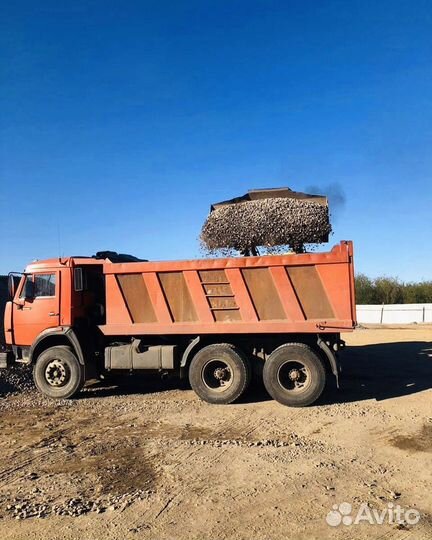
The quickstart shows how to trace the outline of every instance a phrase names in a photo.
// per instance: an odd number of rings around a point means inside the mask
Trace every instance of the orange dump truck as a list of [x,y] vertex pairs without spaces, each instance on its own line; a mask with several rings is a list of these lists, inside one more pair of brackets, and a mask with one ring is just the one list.
[[293,406],[309,405],[318,399],[324,388],[328,374],[338,377],[337,353],[343,345],[339,333],[353,330],[355,323],[353,248],[351,242],[343,241],[329,252],[166,262],[147,262],[106,252],[93,257],[73,257],[34,262],[27,267],[18,284],[14,276],[9,277],[11,301],[6,304],[4,317],[6,349],[0,354],[0,364],[5,369],[14,361],[33,365],[35,385],[43,394],[55,398],[67,398],[76,394],[87,380],[113,372],[144,372],[188,376],[192,387],[201,398],[212,403],[229,403],[239,398],[247,388],[254,373],[262,376],[268,392],[279,402]]

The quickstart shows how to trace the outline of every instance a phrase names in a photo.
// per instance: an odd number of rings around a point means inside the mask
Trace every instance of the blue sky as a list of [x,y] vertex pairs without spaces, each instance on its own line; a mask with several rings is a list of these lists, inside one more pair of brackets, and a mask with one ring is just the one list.
[[190,258],[200,255],[197,237],[211,203],[235,196],[255,187],[288,186],[297,190],[335,185],[345,194],[346,203],[335,210],[333,243],[345,238],[355,240],[357,270],[373,276],[385,274],[411,280],[432,278],[432,6],[429,1],[221,0],[112,2],[108,0],[23,2],[3,2],[0,27],[1,66],[0,111],[0,272],[22,269],[27,262],[61,254],[90,254],[106,248],[154,259]]

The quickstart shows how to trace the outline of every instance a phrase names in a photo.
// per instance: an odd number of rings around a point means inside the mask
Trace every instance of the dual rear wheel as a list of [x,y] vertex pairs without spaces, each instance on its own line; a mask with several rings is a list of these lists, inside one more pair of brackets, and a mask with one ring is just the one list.
[[215,404],[228,404],[233,402],[239,398],[245,391],[250,383],[251,375],[251,371],[248,359],[240,350],[229,344],[213,344],[202,348],[193,358],[189,370],[189,379],[191,386],[198,396],[205,401]]
[[[300,343],[290,343],[281,346],[274,350],[264,364],[263,377],[265,387],[269,394],[277,401],[287,406],[300,407],[310,405],[318,399],[324,390],[326,379],[326,372],[320,357],[307,345]],[[193,389],[201,399],[210,403],[221,404],[231,403],[240,398],[246,390],[251,380],[251,369],[248,359],[239,349],[229,344],[213,344],[203,348],[194,356],[189,369],[189,380]]]
[[326,372],[321,359],[311,347],[301,343],[290,343],[281,346],[274,350],[264,364],[263,377],[265,387],[269,394],[277,401],[285,405],[295,407],[303,407],[313,404],[321,395],[324,389],[326,381]]

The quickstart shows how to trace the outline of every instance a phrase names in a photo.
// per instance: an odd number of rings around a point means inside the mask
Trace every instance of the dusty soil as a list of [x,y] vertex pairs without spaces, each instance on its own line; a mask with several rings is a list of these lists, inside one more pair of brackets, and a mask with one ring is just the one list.
[[[343,389],[329,389],[320,404],[306,409],[288,409],[270,400],[263,391],[252,391],[242,403],[226,406],[212,406],[199,401],[191,390],[179,390],[175,383],[139,382],[139,386],[93,387],[85,390],[77,400],[53,403],[31,393],[0,397],[0,529],[2,539],[99,539],[240,539],[335,538],[426,539],[432,536],[432,327],[361,329],[346,337],[349,346],[344,354]],[[418,509],[422,516],[418,525],[372,524],[329,526],[324,519],[333,506],[345,502],[352,504],[354,516],[362,502],[381,512],[389,504]]]

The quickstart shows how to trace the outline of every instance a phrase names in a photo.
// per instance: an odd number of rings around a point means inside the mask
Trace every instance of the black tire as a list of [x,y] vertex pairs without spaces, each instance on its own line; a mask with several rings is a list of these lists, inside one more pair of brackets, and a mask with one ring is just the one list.
[[251,372],[248,360],[242,352],[230,344],[213,344],[203,348],[193,357],[189,369],[189,379],[191,387],[200,398],[208,403],[217,404],[228,404],[233,402],[239,398],[246,390],[250,382]]
[[278,402],[291,407],[304,407],[312,404],[319,398],[323,391],[326,383],[326,372],[320,357],[307,345],[300,343],[287,343],[274,350],[264,364],[263,375],[264,384],[269,394]]
[[33,376],[35,384],[39,391],[50,398],[59,399],[64,399],[69,398],[75,395],[80,391],[84,384],[84,366],[79,361],[70,347],[64,346],[54,346],[42,352],[37,359],[33,371]]

